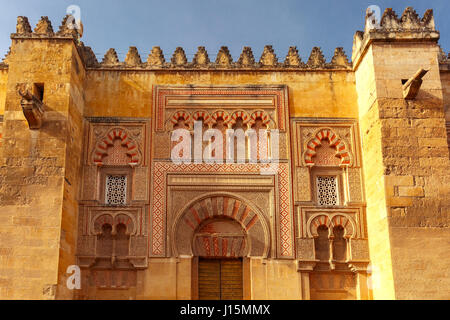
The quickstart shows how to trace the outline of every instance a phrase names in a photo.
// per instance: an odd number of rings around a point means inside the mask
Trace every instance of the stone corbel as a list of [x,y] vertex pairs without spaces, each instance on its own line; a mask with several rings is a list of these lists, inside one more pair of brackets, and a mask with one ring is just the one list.
[[426,70],[422,68],[420,68],[415,74],[412,78],[410,78],[407,82],[403,84],[403,93],[404,99],[410,100],[415,99],[418,93],[422,83],[422,79],[429,70]]
[[297,260],[297,271],[302,272],[312,272],[318,261],[318,260],[305,261]]
[[23,92],[19,89],[19,93],[22,98],[21,100],[21,104],[23,112],[28,123],[30,129],[38,129],[42,126],[44,113],[44,104],[40,100],[27,90]]
[[348,261],[349,265],[350,268],[352,272],[357,273],[363,272],[367,272],[368,267],[370,262],[368,261]]
[[139,269],[144,269],[148,267],[148,261],[147,257],[143,256],[144,257],[129,257],[129,261],[133,266],[134,268]]

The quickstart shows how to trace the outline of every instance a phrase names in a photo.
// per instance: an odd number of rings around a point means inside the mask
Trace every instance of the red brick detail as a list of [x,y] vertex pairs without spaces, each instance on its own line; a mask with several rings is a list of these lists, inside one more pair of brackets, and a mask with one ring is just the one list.
[[343,140],[338,137],[338,135],[328,128],[323,128],[310,140],[308,142],[306,146],[307,149],[304,155],[304,160],[306,165],[310,166],[314,166],[314,157],[316,154],[316,147],[321,145],[322,140],[327,140],[331,146],[336,148],[336,154],[341,160],[341,165],[346,166],[351,165],[352,161],[351,153],[347,145]]
[[129,136],[125,129],[119,128],[114,128],[109,131],[104,138],[100,139],[95,146],[94,159],[93,158],[94,163],[102,163],[103,158],[108,154],[108,147],[113,146],[116,139],[118,139],[121,141],[121,145],[127,148],[126,154],[131,157],[130,163],[137,164],[140,162],[141,158],[138,148],[137,143],[133,139],[129,138]]

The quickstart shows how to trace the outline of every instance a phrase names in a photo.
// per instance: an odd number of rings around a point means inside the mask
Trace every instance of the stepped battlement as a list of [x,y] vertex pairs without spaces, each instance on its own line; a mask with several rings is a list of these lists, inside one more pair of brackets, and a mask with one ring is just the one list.
[[[56,39],[73,39],[87,68],[108,69],[162,70],[166,69],[187,70],[214,70],[309,70],[352,70],[358,58],[369,41],[376,39],[412,39],[439,40],[439,33],[435,27],[433,10],[427,10],[421,19],[412,7],[407,7],[399,18],[392,8],[387,8],[381,16],[377,18],[375,13],[369,9],[366,14],[364,31],[357,31],[353,39],[352,62],[348,58],[342,47],[336,48],[332,59],[327,62],[320,47],[314,47],[310,53],[308,61],[302,61],[295,46],[290,47],[284,60],[279,60],[271,45],[266,45],[259,60],[256,60],[250,47],[245,46],[238,59],[234,61],[226,46],[222,46],[218,52],[215,60],[211,60],[204,46],[200,46],[191,61],[189,61],[183,48],[177,47],[170,59],[166,59],[160,47],[154,46],[144,62],[136,47],[130,47],[124,61],[120,61],[114,47],[108,50],[101,61],[98,60],[90,46],[85,46],[81,40],[82,34],[82,28],[74,28],[74,18],[67,14],[63,19],[57,32],[54,31],[51,21],[45,16],[41,17],[33,31],[27,17],[21,15],[17,19],[16,32],[11,35],[12,39],[34,38],[41,39],[49,38]],[[439,58],[442,64],[449,64],[450,56],[442,52]],[[0,67],[7,68],[9,51],[1,63]]]

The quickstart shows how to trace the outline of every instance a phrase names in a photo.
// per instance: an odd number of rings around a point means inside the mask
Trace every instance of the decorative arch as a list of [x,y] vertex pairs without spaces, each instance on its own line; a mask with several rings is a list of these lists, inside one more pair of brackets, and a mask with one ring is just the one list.
[[114,128],[109,131],[104,138],[100,139],[97,143],[94,150],[94,163],[100,165],[103,163],[103,158],[108,155],[108,151],[109,147],[114,146],[114,141],[119,138],[120,141],[120,145],[126,148],[125,152],[131,159],[129,164],[136,165],[141,162],[141,155],[137,143],[131,138],[129,133],[125,129],[121,128]]
[[[174,220],[172,228],[172,249],[175,256],[184,255],[198,255],[201,251],[207,256],[250,256],[267,257],[270,249],[270,230],[264,216],[249,202],[231,194],[216,193],[196,198],[179,211]],[[235,231],[225,233],[224,229]]]
[[208,112],[203,110],[201,110],[193,113],[192,118],[195,122],[196,121],[200,118],[203,118],[204,123],[208,124],[210,122],[211,118]]
[[227,112],[223,110],[218,110],[212,114],[212,118],[213,122],[217,122],[218,117],[219,118],[222,118],[224,122],[226,125],[230,122],[231,118],[228,112]]
[[356,227],[354,221],[349,217],[340,213],[328,215],[329,214],[318,214],[311,217],[307,224],[307,229],[309,232],[310,237],[314,238],[318,237],[318,233],[317,229],[321,226],[326,226],[329,231],[329,235],[331,238],[334,226],[342,226],[345,232],[344,237],[347,238],[356,238]]
[[232,126],[237,123],[236,122],[239,117],[242,118],[243,122],[243,124],[247,124],[250,120],[250,117],[247,112],[240,110],[239,111],[235,111],[231,116],[230,125]]
[[126,234],[131,235],[136,233],[136,223],[133,217],[123,212],[119,212],[105,213],[100,213],[93,217],[93,220],[91,233],[95,235],[99,235],[102,231],[102,227],[104,224],[108,224],[112,226],[112,235],[116,234],[117,230],[117,225],[122,224],[126,226]]
[[346,142],[335,133],[332,129],[328,128],[320,128],[317,132],[307,143],[303,158],[306,165],[311,167],[314,166],[314,162],[313,158],[316,154],[316,148],[321,145],[323,140],[327,140],[331,146],[336,148],[336,154],[341,160],[340,166],[350,166],[352,163],[352,156],[351,152],[348,147]]
[[183,118],[184,119],[186,124],[190,125],[191,121],[191,117],[190,115],[187,111],[183,110],[177,110],[172,116],[170,119],[170,121],[173,125],[177,124],[178,120],[181,118]]
[[249,125],[250,127],[254,125],[256,123],[256,119],[259,118],[261,118],[263,124],[267,126],[267,128],[269,127],[271,120],[269,116],[266,112],[262,110],[260,110],[253,112],[250,116]]

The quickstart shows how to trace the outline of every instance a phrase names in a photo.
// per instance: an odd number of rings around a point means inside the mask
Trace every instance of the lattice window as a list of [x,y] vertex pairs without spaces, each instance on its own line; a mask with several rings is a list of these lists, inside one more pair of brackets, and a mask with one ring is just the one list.
[[324,206],[334,206],[338,205],[338,180],[336,176],[317,176],[316,180],[317,196],[317,201],[319,205]]
[[105,187],[106,189],[105,196],[105,200],[106,204],[113,205],[126,205],[127,181],[127,175],[108,175],[106,178],[106,183]]

